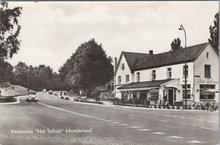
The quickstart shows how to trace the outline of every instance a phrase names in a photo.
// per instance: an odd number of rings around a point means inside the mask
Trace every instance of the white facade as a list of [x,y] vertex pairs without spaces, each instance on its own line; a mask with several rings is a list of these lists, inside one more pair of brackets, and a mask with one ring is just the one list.
[[[119,90],[117,88],[126,84],[129,84],[133,82],[138,82],[152,81],[152,72],[154,71],[156,76],[155,80],[175,79],[166,84],[163,84],[167,86],[161,86],[159,89],[159,100],[166,94],[168,96],[171,92],[174,97],[173,101],[179,101],[183,100],[183,96],[184,84],[185,83],[183,71],[184,63],[170,65],[147,69],[142,70],[138,70],[131,73],[131,71],[126,60],[123,54],[118,64],[118,68],[115,74],[115,87],[116,97],[121,98],[123,93]],[[199,53],[196,60],[191,62],[187,63],[188,67],[187,85],[191,85],[187,89],[190,93],[189,101],[196,102],[201,102],[200,95],[200,84],[211,84],[215,85],[215,89],[218,89],[219,63],[219,59],[216,53],[209,43],[200,55]],[[205,65],[210,65],[211,69],[211,78],[205,78]],[[172,93],[170,90],[164,91],[166,87],[174,88]],[[218,103],[218,95],[216,92],[215,99]],[[126,81],[126,75],[129,75],[129,81]],[[137,91],[137,96],[139,96],[140,92]],[[125,93],[129,94],[132,92],[127,92]]]
[[[194,72],[194,80],[195,90],[194,88],[195,100],[196,102],[200,101],[200,87],[198,87],[202,84],[211,84],[215,85],[215,89],[218,90],[219,86],[219,58],[214,50],[211,46],[210,43],[206,48],[199,56],[195,61],[194,64],[195,71]],[[210,65],[211,67],[211,76],[210,78],[206,78],[205,75],[204,65]],[[219,102],[218,93],[217,94],[216,92],[215,97],[216,102]]]
[[[121,62],[119,62],[117,71],[115,77],[115,94],[117,98],[121,98],[121,96],[122,98],[121,93],[117,88],[126,84],[133,82],[131,71],[126,60],[124,55],[122,55],[121,60],[118,60]],[[126,81],[126,75],[129,75],[129,81]],[[121,77],[121,82],[119,82],[119,77]],[[122,68],[123,66],[124,64],[124,68]]]

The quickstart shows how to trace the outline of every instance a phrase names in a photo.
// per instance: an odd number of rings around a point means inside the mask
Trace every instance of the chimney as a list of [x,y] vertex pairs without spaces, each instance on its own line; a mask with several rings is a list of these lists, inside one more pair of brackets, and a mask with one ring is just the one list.
[[117,57],[115,57],[114,60],[115,64],[114,69],[115,67],[114,71],[116,71],[117,65]]
[[153,50],[149,50],[149,55],[153,55]]

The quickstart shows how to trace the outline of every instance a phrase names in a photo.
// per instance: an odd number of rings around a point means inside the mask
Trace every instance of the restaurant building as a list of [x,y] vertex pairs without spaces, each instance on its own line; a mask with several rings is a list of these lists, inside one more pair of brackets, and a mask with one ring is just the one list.
[[[176,102],[180,102],[184,100],[185,88],[186,86],[187,94],[187,100],[189,103],[191,102],[214,101],[218,102],[219,72],[219,57],[217,53],[209,43],[204,43],[196,45],[187,47],[172,51],[156,54],[155,55],[151,49],[148,53],[142,53],[126,52],[122,51],[119,59],[116,64],[115,69],[115,96],[118,98],[130,99],[133,98],[138,98],[142,97],[151,100],[151,103],[155,102],[155,103],[163,99],[169,101],[170,105],[175,105]],[[185,87],[185,74],[187,78],[187,84]],[[184,67],[186,61],[187,65],[188,66]]]

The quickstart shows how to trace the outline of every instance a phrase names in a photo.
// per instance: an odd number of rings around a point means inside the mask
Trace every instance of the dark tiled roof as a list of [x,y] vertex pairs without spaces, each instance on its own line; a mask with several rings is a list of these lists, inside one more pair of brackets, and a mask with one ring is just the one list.
[[175,64],[182,63],[185,61],[185,57],[184,53],[186,49],[186,60],[187,62],[191,62],[195,60],[198,56],[201,53],[208,43],[203,43],[201,44],[200,44],[188,47],[183,49],[179,49],[174,51],[165,52],[165,53],[156,54],[152,55],[139,53],[123,52],[130,68],[131,70],[132,71],[158,67],[163,66]]
[[131,83],[118,88],[119,89],[128,89],[141,88],[154,87],[158,87],[162,84],[172,80],[173,79],[168,79],[164,80],[156,80],[152,81],[138,82]]
[[119,59],[115,73],[117,72],[119,65],[120,62],[123,55],[124,55],[130,69],[131,71],[133,69],[133,65],[134,65],[138,58],[142,58],[143,59],[150,54],[142,53],[130,52],[126,52],[122,51],[122,52]]
[[130,68],[133,68],[134,64],[136,63],[137,59],[143,59],[148,56],[150,55],[145,53],[141,53],[127,52],[123,52],[124,55],[126,60],[127,61]]

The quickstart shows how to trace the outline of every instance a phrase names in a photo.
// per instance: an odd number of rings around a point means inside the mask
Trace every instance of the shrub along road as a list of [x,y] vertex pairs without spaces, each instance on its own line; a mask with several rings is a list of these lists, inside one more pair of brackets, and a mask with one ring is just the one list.
[[71,101],[61,99],[57,96],[40,93],[38,93],[40,103],[28,103],[21,99],[21,104],[7,105],[0,105],[0,144],[5,145],[53,145],[67,144],[76,145],[86,144],[93,145],[182,145],[193,144],[216,145],[218,142],[218,112],[200,112],[178,111],[161,110],[139,109],[128,108],[116,106],[98,105],[78,103]]

